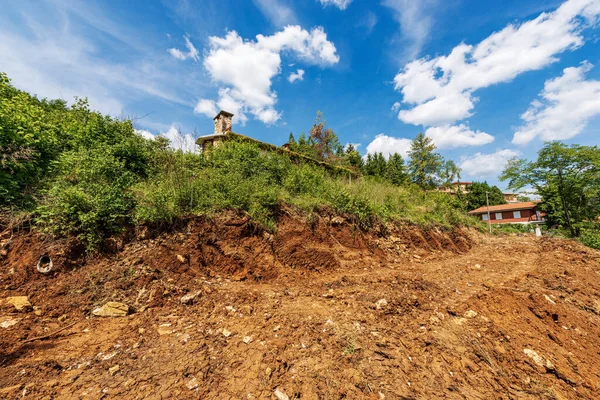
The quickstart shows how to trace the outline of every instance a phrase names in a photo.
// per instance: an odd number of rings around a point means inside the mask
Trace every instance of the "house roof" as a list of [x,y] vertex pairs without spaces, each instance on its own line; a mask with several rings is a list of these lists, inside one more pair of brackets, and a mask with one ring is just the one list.
[[231,113],[223,110],[222,110],[212,119],[217,119],[220,115],[224,115],[228,117],[232,117],[235,115]]
[[212,139],[218,137],[222,137],[227,135],[224,133],[216,133],[218,134],[213,134],[202,136],[197,138],[196,143],[197,145],[201,145],[204,141]]
[[[492,212],[513,211],[532,209],[536,207],[540,202],[521,202],[519,203],[513,203],[491,206],[489,207],[489,211]],[[488,212],[488,206],[484,206],[471,211],[467,213],[471,215],[484,214]]]

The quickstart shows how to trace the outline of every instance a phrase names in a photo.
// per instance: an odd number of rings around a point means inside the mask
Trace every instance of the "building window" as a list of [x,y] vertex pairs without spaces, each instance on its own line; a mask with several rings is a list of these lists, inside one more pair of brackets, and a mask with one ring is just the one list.
[[519,211],[513,211],[513,218],[518,219],[522,218],[521,217],[521,212]]
[[495,219],[498,220],[502,220],[502,213],[495,213]]
[[484,221],[488,221],[488,215],[486,214],[482,214],[482,220]]

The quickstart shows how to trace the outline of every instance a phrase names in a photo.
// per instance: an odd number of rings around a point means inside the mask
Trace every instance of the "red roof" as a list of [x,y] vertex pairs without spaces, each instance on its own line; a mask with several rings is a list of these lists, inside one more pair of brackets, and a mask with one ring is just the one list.
[[[521,202],[519,203],[511,203],[507,204],[490,206],[489,211],[492,212],[513,211],[532,209],[536,207],[540,202]],[[467,213],[471,215],[483,214],[488,212],[488,207],[484,206],[471,211]]]

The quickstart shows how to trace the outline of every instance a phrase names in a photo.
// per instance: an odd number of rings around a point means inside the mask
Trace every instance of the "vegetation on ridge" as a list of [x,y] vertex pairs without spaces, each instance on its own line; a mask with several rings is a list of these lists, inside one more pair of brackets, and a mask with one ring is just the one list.
[[[246,212],[257,222],[271,229],[282,205],[288,204],[310,213],[326,206],[346,215],[365,228],[378,220],[401,219],[420,224],[434,223],[447,226],[474,223],[456,203],[456,199],[443,193],[423,191],[421,187],[406,183],[412,179],[406,172],[401,158],[393,157],[386,161],[382,176],[375,175],[357,180],[335,176],[315,164],[293,161],[282,152],[263,151],[257,143],[241,140],[232,140],[204,155],[184,152],[170,148],[167,139],[147,140],[136,133],[130,121],[122,121],[91,111],[85,100],[78,100],[70,107],[62,100],[40,100],[13,87],[3,73],[0,77],[0,147],[2,151],[0,178],[0,208],[31,213],[39,229],[55,235],[76,235],[91,249],[96,248],[103,239],[135,224],[171,224],[177,217],[207,213],[221,209],[238,209]],[[364,166],[354,152],[343,151],[335,134],[326,128],[323,120],[316,121],[311,138],[317,160],[329,161],[332,157],[339,157],[358,168]]]

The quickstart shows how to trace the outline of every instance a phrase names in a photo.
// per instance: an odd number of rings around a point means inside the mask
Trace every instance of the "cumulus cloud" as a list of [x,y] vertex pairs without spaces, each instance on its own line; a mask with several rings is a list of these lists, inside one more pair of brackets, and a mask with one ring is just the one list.
[[467,125],[462,124],[453,126],[447,125],[436,127],[431,127],[426,130],[425,135],[431,138],[439,149],[450,149],[469,146],[479,146],[488,144],[494,141],[494,137],[491,135],[484,132],[471,130]]
[[584,28],[599,21],[600,9],[599,2],[595,0],[568,0],[553,12],[543,13],[534,19],[518,25],[509,25],[500,31],[494,33],[475,46],[463,43],[457,46],[446,56],[441,56],[431,59],[421,59],[410,62],[394,79],[396,90],[403,94],[403,103],[413,107],[399,111],[398,118],[404,122],[419,125],[437,125],[450,124],[470,116],[477,100],[472,94],[475,90],[511,80],[520,74],[528,71],[537,70],[557,61],[557,54],[580,47],[584,42],[581,32]]
[[167,132],[162,133],[159,135],[168,139],[170,143],[170,147],[177,150],[181,150],[184,152],[196,153],[198,150],[195,141],[194,137],[190,134],[183,134],[177,126],[172,125]]
[[298,80],[302,81],[303,79],[304,73],[305,71],[301,69],[298,69],[296,73],[290,73],[288,77],[288,81],[291,83],[293,83],[297,80]]
[[465,156],[461,157],[459,165],[464,175],[475,178],[481,178],[494,177],[503,171],[508,161],[509,160],[520,155],[518,151],[507,149],[499,150],[494,153],[484,154],[478,152],[471,156]]
[[194,112],[199,114],[203,114],[207,116],[208,117],[215,117],[218,112],[217,106],[216,104],[213,100],[205,99],[200,99],[194,109]]
[[[190,133],[186,134],[182,133],[180,129],[173,124],[169,129],[165,132],[160,133],[159,136],[166,137],[169,141],[169,146],[176,150],[180,150],[187,152],[196,153],[198,149],[195,143],[195,139]],[[139,129],[134,129],[135,133],[147,139],[152,140],[156,139],[156,135],[153,134],[147,130]]]
[[[208,50],[204,59],[204,66],[213,81],[221,85],[218,100],[214,102],[218,107],[235,114],[235,120],[244,124],[248,118],[247,113],[266,124],[273,124],[281,118],[281,114],[274,108],[278,95],[271,90],[272,79],[281,73],[281,54],[292,53],[300,60],[310,64],[325,66],[336,64],[339,60],[334,43],[327,40],[327,36],[322,27],[313,28],[310,32],[298,26],[287,26],[285,29],[270,36],[257,35],[255,41],[245,40],[235,31],[229,31],[225,37],[210,37]],[[202,113],[209,104],[206,99],[201,99],[196,108]]]
[[198,61],[199,59],[199,53],[190,40],[189,36],[185,34],[184,38],[186,47],[189,51],[185,52],[175,48],[171,48],[167,50],[172,56],[180,60],[193,59],[191,60]]
[[407,159],[408,152],[410,151],[412,140],[405,138],[397,138],[385,135],[386,134],[379,134],[374,139],[374,140],[367,145],[366,150],[367,154],[382,153],[386,159],[392,154],[397,153],[401,155],[405,159]]
[[525,144],[538,137],[545,141],[570,139],[583,131],[591,118],[600,115],[600,81],[585,79],[585,75],[593,66],[585,61],[580,67],[564,68],[562,76],[546,81],[543,89],[538,98],[532,102],[529,109],[520,118],[525,122],[515,133],[512,142],[516,144]]
[[349,6],[352,1],[353,0],[319,0],[319,1],[324,7],[329,6],[334,6],[340,9],[340,10],[344,10]]

